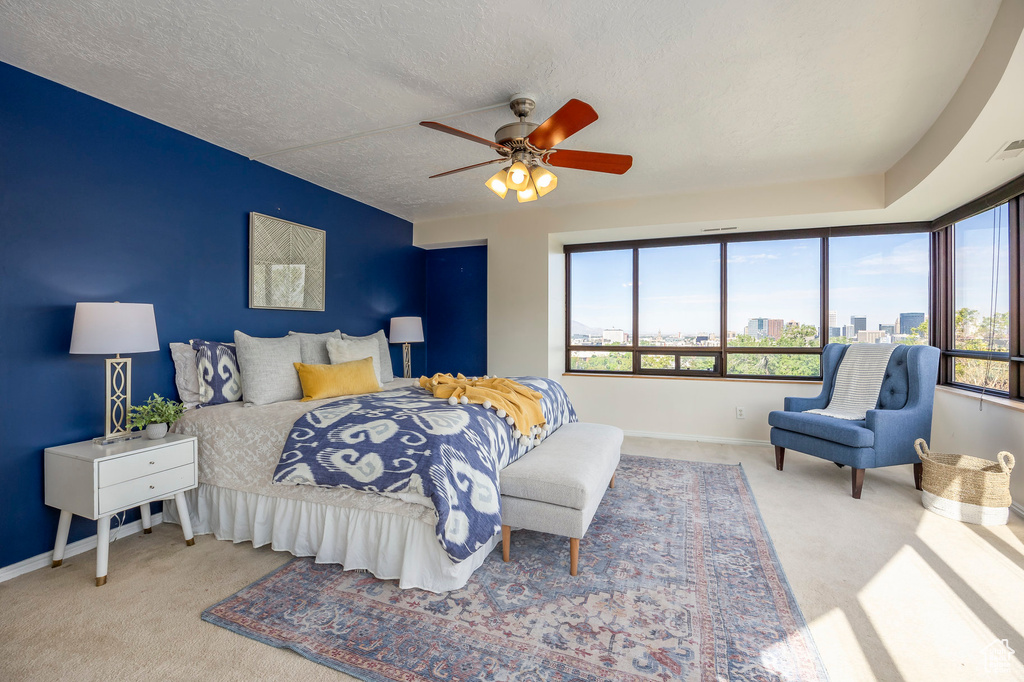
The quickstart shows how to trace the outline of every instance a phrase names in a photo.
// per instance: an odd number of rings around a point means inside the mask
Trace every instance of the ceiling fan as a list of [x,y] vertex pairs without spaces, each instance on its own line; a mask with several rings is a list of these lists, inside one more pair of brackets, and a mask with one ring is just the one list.
[[554,189],[557,184],[557,177],[543,165],[623,175],[632,166],[632,156],[554,148],[557,144],[599,119],[591,105],[576,99],[571,99],[543,123],[539,124],[525,120],[535,108],[535,101],[528,96],[516,95],[508,105],[520,121],[501,126],[495,133],[493,142],[483,138],[434,121],[421,121],[422,126],[489,146],[499,154],[499,158],[433,175],[432,179],[496,163],[512,162],[486,181],[486,186],[501,198],[505,197],[509,189],[516,190],[519,203],[533,201]]

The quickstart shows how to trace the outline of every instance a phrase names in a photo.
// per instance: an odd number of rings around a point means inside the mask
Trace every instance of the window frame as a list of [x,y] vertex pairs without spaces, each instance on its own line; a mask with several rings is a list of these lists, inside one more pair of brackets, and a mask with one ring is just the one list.
[[[932,319],[936,320],[932,345],[938,346],[942,353],[939,372],[939,384],[963,390],[1008,398],[1017,401],[1024,400],[1024,304],[1022,300],[1022,260],[1024,256],[1024,174],[987,194],[936,219],[932,224],[935,229],[933,233],[932,292],[933,296]],[[954,251],[955,224],[1005,204],[1008,208],[1009,308],[1009,344],[1006,352],[971,351],[956,349],[954,335],[955,310]],[[954,366],[956,358],[1008,361],[1009,389],[1005,391],[954,381]]]
[[[836,237],[926,233],[939,229],[931,222],[910,222],[851,226],[701,235],[679,237],[565,245],[563,249],[565,260],[565,373],[622,376],[703,377],[781,381],[821,381],[820,373],[814,376],[729,374],[727,357],[731,354],[771,354],[775,355],[814,354],[820,356],[828,337],[829,237]],[[792,347],[772,346],[741,347],[728,345],[728,245],[733,243],[794,240],[797,239],[819,239],[819,333],[817,346]],[[664,346],[652,347],[639,345],[639,249],[718,243],[720,263],[719,301],[720,313],[719,344],[715,346]],[[632,326],[629,345],[615,346],[619,352],[632,352],[632,371],[584,370],[572,368],[572,352],[592,350],[601,347],[572,345],[571,326],[572,254],[612,250],[632,250]],[[715,366],[712,371],[678,370],[680,356],[715,356]],[[675,370],[640,369],[643,354],[673,355],[677,357]],[[929,253],[930,272],[933,268],[935,244],[933,237]],[[929,315],[932,316],[933,296],[929,294]]]

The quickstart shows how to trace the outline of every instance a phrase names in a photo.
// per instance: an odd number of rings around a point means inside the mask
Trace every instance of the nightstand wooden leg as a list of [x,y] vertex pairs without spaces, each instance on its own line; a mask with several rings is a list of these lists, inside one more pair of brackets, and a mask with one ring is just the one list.
[[96,586],[101,586],[105,584],[107,579],[108,557],[109,553],[110,515],[100,517],[97,522]]
[[190,520],[188,506],[183,492],[178,492],[174,497],[180,522],[187,546],[193,546],[195,542]]
[[61,565],[64,557],[72,516],[71,512],[61,510],[60,515],[54,549],[52,559],[52,567],[57,567]]
[[151,512],[150,505],[148,502],[140,505],[141,520],[144,534],[148,534],[152,533]]

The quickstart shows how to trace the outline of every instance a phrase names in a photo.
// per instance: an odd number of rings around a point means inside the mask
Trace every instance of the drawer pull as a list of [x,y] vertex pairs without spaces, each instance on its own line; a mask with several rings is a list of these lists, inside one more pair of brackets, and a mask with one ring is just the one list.
[[150,461],[149,463],[150,465],[154,465],[155,463],[155,461]]
[[154,485],[150,485],[149,488],[151,489],[155,489],[155,486]]

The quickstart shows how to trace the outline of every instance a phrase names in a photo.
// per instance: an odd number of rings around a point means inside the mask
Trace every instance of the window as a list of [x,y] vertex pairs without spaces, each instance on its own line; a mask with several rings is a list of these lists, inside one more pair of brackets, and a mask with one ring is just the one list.
[[1009,205],[1003,204],[953,225],[953,298],[951,350],[952,366],[951,382],[1003,392],[1009,392],[1009,328],[1010,324],[1009,303]]
[[[882,226],[897,234],[866,236],[862,230],[878,233],[878,228],[843,228],[842,237],[831,237],[826,229],[567,246],[567,370],[641,375],[724,376],[752,378],[820,379],[820,352],[827,338],[822,332],[830,318],[824,314],[832,290],[838,307],[855,319],[851,338],[868,329],[869,321],[878,325],[871,334],[859,334],[859,341],[927,342],[929,224]],[[837,283],[825,292],[829,266],[836,269]],[[885,284],[897,278],[901,283],[897,297]],[[837,243],[835,254],[826,259],[830,243]],[[901,323],[918,336],[894,329]]]
[[847,343],[870,342],[916,344],[928,344],[930,241],[927,233],[832,237],[829,241],[829,293],[828,332],[829,342]]

